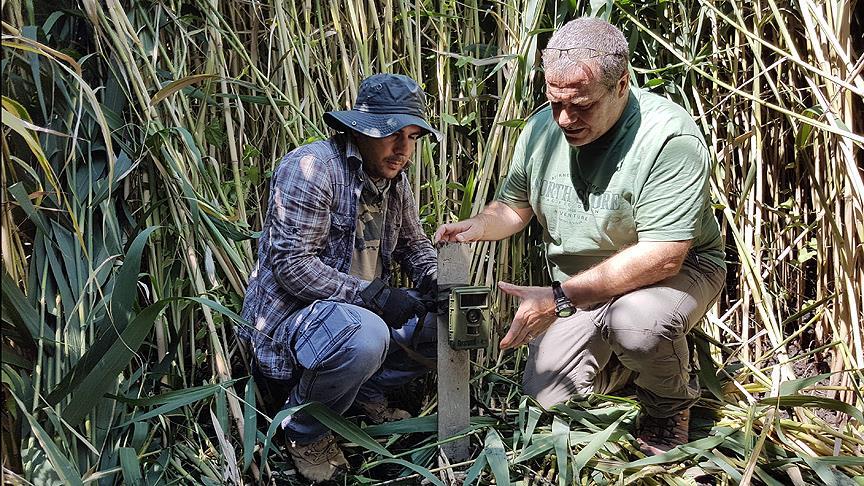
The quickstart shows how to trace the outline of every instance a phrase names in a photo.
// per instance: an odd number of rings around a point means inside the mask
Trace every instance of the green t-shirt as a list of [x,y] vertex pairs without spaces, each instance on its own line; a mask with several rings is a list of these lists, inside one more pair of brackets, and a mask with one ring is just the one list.
[[554,278],[563,280],[595,265],[622,249],[639,241],[669,241],[694,240],[692,247],[699,257],[725,268],[723,245],[709,199],[710,156],[699,129],[685,110],[667,99],[638,89],[632,89],[623,115],[608,132],[592,143],[578,148],[570,146],[552,116],[550,107],[545,107],[529,119],[517,142],[509,172],[496,198],[511,207],[522,208],[530,206],[544,229],[544,242]]

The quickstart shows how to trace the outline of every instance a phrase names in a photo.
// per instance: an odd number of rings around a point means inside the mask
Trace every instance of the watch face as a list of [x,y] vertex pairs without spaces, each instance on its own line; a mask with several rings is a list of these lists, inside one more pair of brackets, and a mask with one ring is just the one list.
[[555,312],[558,317],[564,318],[569,317],[573,315],[575,311],[572,307],[566,307],[559,309]]

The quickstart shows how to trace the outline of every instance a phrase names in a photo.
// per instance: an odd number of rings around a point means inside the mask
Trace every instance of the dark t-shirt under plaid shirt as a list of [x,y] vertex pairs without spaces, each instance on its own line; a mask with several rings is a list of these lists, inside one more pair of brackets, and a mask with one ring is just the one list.
[[[258,246],[258,261],[250,279],[243,306],[243,317],[251,326],[237,328],[237,336],[251,343],[261,372],[270,378],[289,380],[295,367],[291,349],[298,326],[289,316],[318,299],[360,304],[359,293],[369,282],[349,274],[354,246],[358,203],[365,179],[359,152],[349,136],[337,135],[329,139],[301,146],[284,156],[271,180],[267,213]],[[389,280],[391,263],[396,261],[419,287],[435,288],[437,258],[434,249],[422,229],[411,189],[406,175],[402,172],[392,182],[387,195],[386,212],[380,245],[383,281]]]

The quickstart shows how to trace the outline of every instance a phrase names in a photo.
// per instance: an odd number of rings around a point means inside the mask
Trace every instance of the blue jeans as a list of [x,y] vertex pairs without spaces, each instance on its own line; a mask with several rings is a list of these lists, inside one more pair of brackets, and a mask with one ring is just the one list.
[[[399,330],[389,328],[379,316],[364,308],[350,304],[330,301],[318,301],[290,316],[299,322],[299,330],[292,348],[298,366],[302,368],[297,370],[298,379],[291,389],[284,408],[291,407],[314,401],[320,402],[339,414],[345,413],[356,399],[366,402],[383,401],[387,390],[397,388],[426,373],[429,369],[404,352],[403,345],[433,361],[436,355],[437,315],[432,313],[427,314],[425,322],[415,336],[418,318],[412,318]],[[312,416],[301,411],[287,418],[281,423],[288,438],[301,444],[312,442],[327,432],[328,428],[320,423]]]

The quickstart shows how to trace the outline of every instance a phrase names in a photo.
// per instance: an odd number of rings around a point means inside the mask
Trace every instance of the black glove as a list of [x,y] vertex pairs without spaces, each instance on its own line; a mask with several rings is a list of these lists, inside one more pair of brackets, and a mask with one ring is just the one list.
[[437,271],[433,270],[422,278],[417,286],[417,290],[421,296],[423,298],[436,296],[439,290],[438,288]]
[[380,316],[389,327],[399,329],[411,318],[425,312],[425,307],[421,302],[403,289],[390,287],[377,278],[360,292],[360,297],[366,307]]

